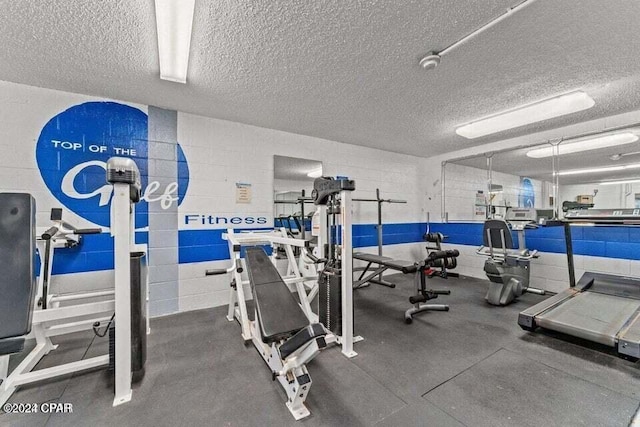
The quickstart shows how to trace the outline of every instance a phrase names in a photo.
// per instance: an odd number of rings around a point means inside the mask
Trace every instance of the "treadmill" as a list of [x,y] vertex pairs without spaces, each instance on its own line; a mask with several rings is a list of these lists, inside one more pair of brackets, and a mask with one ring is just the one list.
[[550,221],[549,225],[564,225],[570,281],[570,288],[523,311],[519,315],[518,322],[521,328],[528,331],[535,331],[538,327],[562,333],[612,347],[621,355],[640,358],[640,278],[590,272],[586,272],[576,284],[571,239],[570,224],[600,224],[608,225],[621,224],[640,225],[640,209],[590,209],[568,211],[563,221]]

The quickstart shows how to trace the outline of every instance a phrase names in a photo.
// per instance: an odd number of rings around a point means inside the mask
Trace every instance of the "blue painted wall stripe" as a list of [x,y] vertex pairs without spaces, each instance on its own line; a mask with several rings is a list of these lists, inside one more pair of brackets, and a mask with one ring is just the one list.
[[[600,227],[577,227],[572,227],[574,254],[612,258],[640,260],[640,228],[620,226]],[[107,233],[96,235],[85,235],[81,247],[58,250],[55,256],[53,270],[54,274],[61,274],[113,269],[113,240]],[[179,263],[185,263],[224,260],[229,258],[227,242],[222,239],[222,234],[227,230],[179,230]],[[442,233],[447,236],[446,243],[476,246],[482,245],[482,223],[431,223],[430,231]],[[535,249],[541,252],[565,253],[563,228],[555,227],[542,228],[527,230],[527,243],[530,249]],[[426,223],[400,223],[396,224],[385,224],[383,228],[384,245],[420,242],[426,229]],[[375,224],[354,224],[353,229],[353,246],[357,248],[377,246],[377,235]],[[149,236],[145,232],[136,234],[136,242],[146,244]],[[518,239],[514,232],[514,239]]]

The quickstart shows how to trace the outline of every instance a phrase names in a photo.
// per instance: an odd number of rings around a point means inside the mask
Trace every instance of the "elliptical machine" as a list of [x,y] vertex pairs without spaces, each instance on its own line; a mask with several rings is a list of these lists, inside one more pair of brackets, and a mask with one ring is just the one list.
[[[530,250],[526,248],[525,229],[537,228],[536,218],[537,214],[535,208],[518,208],[512,207],[507,210],[504,219],[490,219],[485,222],[483,230],[483,245],[476,252],[477,254],[490,257],[484,263],[484,270],[490,281],[490,286],[485,298],[489,304],[500,306],[508,305],[525,292],[542,295],[546,294],[544,290],[529,287],[530,275],[530,260],[538,257],[536,250]],[[518,239],[518,247],[515,246],[511,231],[517,231]]]

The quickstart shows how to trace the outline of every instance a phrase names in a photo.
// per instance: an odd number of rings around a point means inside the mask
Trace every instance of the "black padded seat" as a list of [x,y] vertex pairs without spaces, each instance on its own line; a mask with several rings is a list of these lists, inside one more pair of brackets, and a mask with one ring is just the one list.
[[400,271],[405,274],[414,273],[417,271],[417,267],[416,263],[412,261],[396,260],[388,257],[365,253],[359,252],[353,253],[353,258],[364,261],[381,265],[394,270]]
[[[279,347],[281,358],[285,359],[294,352],[312,340],[321,337],[323,337],[328,333],[325,327],[321,323],[317,323],[306,326],[298,332]],[[321,348],[327,346],[323,339],[322,342],[319,346]]]
[[391,261],[393,259],[388,257],[372,254],[360,252],[357,252],[353,253],[353,258],[356,259],[368,262],[382,264],[387,261]]
[[22,335],[21,337],[15,337],[0,339],[0,355],[7,355],[21,352],[24,348],[25,339]]
[[252,288],[257,318],[261,331],[263,342],[268,344],[288,338],[309,325],[309,321],[299,305],[296,297],[292,294],[262,247],[253,247],[246,250],[245,262],[250,283]]

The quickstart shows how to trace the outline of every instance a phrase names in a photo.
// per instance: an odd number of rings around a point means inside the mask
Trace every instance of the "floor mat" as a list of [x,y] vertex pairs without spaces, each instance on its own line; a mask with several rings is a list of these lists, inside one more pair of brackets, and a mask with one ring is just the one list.
[[424,398],[466,425],[481,426],[534,426],[547,425],[580,426],[590,425],[627,426],[639,403],[614,391],[589,382],[507,350],[501,349],[477,364],[423,395]]

